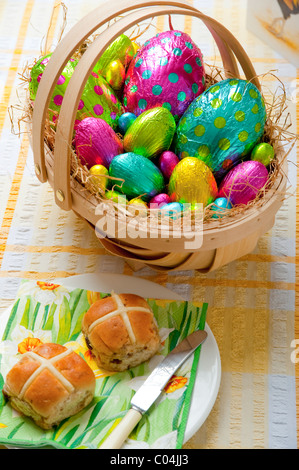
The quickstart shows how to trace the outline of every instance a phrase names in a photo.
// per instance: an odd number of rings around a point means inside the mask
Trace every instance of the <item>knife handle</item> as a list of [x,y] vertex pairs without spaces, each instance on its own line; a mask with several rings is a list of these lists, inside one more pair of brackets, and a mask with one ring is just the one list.
[[139,422],[142,416],[140,412],[132,408],[131,408],[125,416],[115,428],[103,443],[100,447],[100,449],[119,449],[122,445],[131,432]]

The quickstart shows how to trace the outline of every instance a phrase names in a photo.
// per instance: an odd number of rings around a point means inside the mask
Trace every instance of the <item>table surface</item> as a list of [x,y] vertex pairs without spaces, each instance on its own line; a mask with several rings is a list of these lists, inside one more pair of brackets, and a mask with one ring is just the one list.
[[[63,7],[58,5],[53,11],[54,0],[0,0],[0,225],[0,315],[13,301],[22,278],[50,280],[85,273],[115,273],[144,278],[159,283],[189,300],[209,302],[207,321],[217,341],[222,361],[222,377],[218,397],[206,422],[184,447],[188,449],[249,448],[298,448],[297,428],[299,399],[298,380],[299,375],[296,347],[299,342],[299,320],[296,314],[299,298],[299,271],[296,236],[299,232],[299,219],[296,208],[298,195],[297,190],[296,162],[299,155],[296,146],[289,155],[289,196],[278,213],[274,227],[260,239],[254,252],[214,272],[205,275],[194,271],[156,272],[147,267],[136,272],[121,259],[111,255],[102,248],[93,232],[71,212],[63,212],[55,204],[52,190],[48,184],[40,184],[35,175],[32,154],[27,133],[12,132],[10,106],[17,110],[24,67],[39,56],[48,30],[48,44],[56,45],[61,28]],[[237,37],[251,58],[258,74],[265,74],[262,84],[272,90],[278,84],[271,71],[278,75],[290,96],[289,109],[292,121],[292,131],[296,132],[299,115],[296,106],[296,78],[298,84],[299,74],[295,67],[247,29],[247,4],[246,0],[193,0],[192,4],[206,14],[215,18],[224,25]],[[219,62],[219,54],[206,30],[188,18],[175,19],[175,28],[187,31],[201,48],[208,63]],[[66,31],[102,1],[68,0],[63,3],[68,7]],[[153,35],[169,27],[167,17],[162,17],[152,24],[147,34]]]

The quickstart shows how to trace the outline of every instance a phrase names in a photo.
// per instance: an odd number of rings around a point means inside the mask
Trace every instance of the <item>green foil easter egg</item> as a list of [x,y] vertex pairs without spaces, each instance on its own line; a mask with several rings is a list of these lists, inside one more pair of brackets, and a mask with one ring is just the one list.
[[217,179],[221,178],[246,155],[250,153],[263,134],[266,118],[266,111],[264,101],[259,90],[252,83],[238,79],[228,79],[219,82],[208,89],[193,101],[179,122],[175,138],[175,152],[180,158],[195,157],[205,162],[211,169]]
[[[80,121],[87,117],[93,117],[100,118],[107,122],[113,129],[117,128],[119,116],[122,114],[122,107],[120,102],[114,92],[105,79],[93,71],[86,82],[79,104],[76,119]],[[78,61],[77,59],[70,59],[63,70],[56,84],[49,106],[49,118],[53,125],[57,121],[65,92]],[[35,100],[38,87],[44,71],[52,54],[48,54],[37,62],[32,68],[29,87],[31,101]]]
[[188,157],[183,159],[176,165],[170,178],[168,191],[172,200],[177,202],[194,204],[195,203],[201,203],[205,206],[213,202],[217,195],[218,190],[216,181],[210,168],[202,161],[195,157]]
[[145,200],[149,200],[157,194],[162,192],[164,188],[164,179],[162,174],[156,165],[150,160],[141,155],[129,152],[131,153],[128,153],[115,156],[110,165],[109,170],[109,176],[116,179],[113,183],[116,189],[118,189],[130,198],[134,198],[140,196]]
[[157,107],[146,111],[136,118],[125,134],[124,139],[124,148],[126,152],[132,152],[147,158],[153,158],[168,150],[172,142],[176,128],[176,124],[173,115],[165,108],[161,107]]

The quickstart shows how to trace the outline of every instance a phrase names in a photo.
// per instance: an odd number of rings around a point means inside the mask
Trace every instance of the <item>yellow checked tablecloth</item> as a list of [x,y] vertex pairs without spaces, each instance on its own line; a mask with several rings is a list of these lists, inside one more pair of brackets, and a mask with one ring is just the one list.
[[[85,273],[115,273],[148,279],[173,290],[190,300],[203,301],[209,304],[207,321],[217,341],[222,361],[222,375],[219,393],[212,411],[204,424],[184,447],[189,449],[248,448],[298,448],[299,370],[297,364],[296,346],[299,341],[299,272],[298,255],[299,217],[296,166],[299,151],[295,147],[289,156],[289,192],[293,194],[287,199],[278,214],[274,228],[261,238],[254,252],[206,276],[195,271],[158,273],[148,268],[135,272],[121,259],[112,256],[102,249],[94,233],[71,212],[62,212],[55,204],[52,191],[48,184],[41,185],[35,176],[32,153],[26,133],[17,136],[12,133],[9,107],[18,102],[18,91],[24,66],[40,55],[41,45],[45,41],[51,16],[52,21],[47,40],[54,45],[59,35],[62,18],[62,5],[53,10],[54,0],[0,0],[0,243],[0,316],[13,301],[22,278],[50,280]],[[193,5],[206,14],[215,18],[230,30],[243,45],[260,75],[273,70],[284,84],[291,98],[289,103],[294,133],[299,122],[298,105],[296,111],[296,83],[299,79],[298,70],[249,31],[246,26],[247,0],[194,0]],[[219,58],[208,32],[189,19],[180,18],[176,26],[188,32],[202,49],[206,61],[210,63]],[[68,0],[64,2],[68,9],[66,30],[99,4],[102,0]],[[158,18],[152,33],[168,27],[167,17]],[[274,77],[270,74],[263,78],[264,85],[270,88],[274,86]]]

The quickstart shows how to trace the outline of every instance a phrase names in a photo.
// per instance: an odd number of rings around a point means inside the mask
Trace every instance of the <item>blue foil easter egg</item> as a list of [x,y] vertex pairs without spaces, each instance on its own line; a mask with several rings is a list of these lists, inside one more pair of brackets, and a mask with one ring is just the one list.
[[187,157],[196,157],[205,162],[213,172],[217,180],[221,178],[245,156],[250,153],[263,134],[266,118],[266,111],[264,101],[259,90],[250,82],[239,79],[226,79],[212,86],[193,101],[179,122],[175,137],[175,152],[181,159]]

